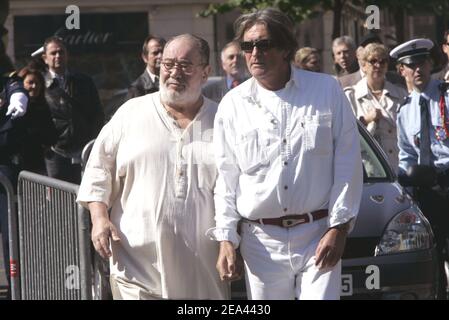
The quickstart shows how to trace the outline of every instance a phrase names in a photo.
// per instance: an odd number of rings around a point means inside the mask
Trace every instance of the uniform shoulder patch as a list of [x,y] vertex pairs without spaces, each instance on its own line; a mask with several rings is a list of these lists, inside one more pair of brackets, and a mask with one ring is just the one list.
[[409,104],[411,100],[410,96],[406,96],[408,97],[405,97],[403,102],[400,105],[397,110],[397,113],[399,113],[402,107]]

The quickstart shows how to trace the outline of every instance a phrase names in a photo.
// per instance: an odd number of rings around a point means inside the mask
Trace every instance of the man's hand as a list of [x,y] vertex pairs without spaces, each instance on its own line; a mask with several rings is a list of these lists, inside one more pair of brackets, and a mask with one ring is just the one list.
[[237,255],[232,243],[229,241],[220,241],[220,249],[217,263],[216,267],[219,273],[221,281],[231,281],[239,279],[241,275],[241,269],[243,268],[238,268],[237,263]]
[[345,243],[347,234],[348,224],[341,225],[337,228],[330,228],[322,238],[319,243],[315,253],[316,260],[315,265],[320,269],[331,268],[335,266],[341,258],[345,247]]
[[6,116],[11,115],[12,120],[13,119],[21,117],[25,114],[27,109],[28,99],[26,95],[24,93],[20,92],[16,92],[11,95],[9,104],[8,109],[6,113]]
[[109,248],[109,240],[111,237],[113,241],[120,241],[116,227],[112,224],[109,218],[106,205],[100,202],[89,202],[89,208],[91,215],[92,224],[92,228],[91,239],[93,243],[95,249],[99,254],[102,258],[106,259],[112,256],[112,254]]

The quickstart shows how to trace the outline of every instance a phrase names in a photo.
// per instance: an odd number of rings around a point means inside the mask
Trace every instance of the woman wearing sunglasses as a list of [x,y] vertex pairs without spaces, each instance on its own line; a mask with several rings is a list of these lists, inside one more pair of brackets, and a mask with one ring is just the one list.
[[385,78],[388,68],[388,51],[384,45],[376,43],[372,43],[367,45],[361,54],[361,67],[365,76],[354,86],[346,88],[345,92],[351,104],[356,117],[363,123],[385,151],[390,163],[396,171],[398,167],[398,153],[396,127],[396,113],[398,108],[402,103],[407,95],[407,92],[402,88],[389,82]]

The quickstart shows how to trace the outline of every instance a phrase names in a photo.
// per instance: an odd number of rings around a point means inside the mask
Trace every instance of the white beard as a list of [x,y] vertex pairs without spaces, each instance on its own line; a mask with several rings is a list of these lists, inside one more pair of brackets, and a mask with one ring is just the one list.
[[168,89],[165,84],[161,82],[159,91],[161,100],[164,103],[168,105],[176,105],[181,103],[185,105],[186,104],[192,104],[196,102],[199,98],[202,91],[196,92],[187,88],[180,92],[173,90]]

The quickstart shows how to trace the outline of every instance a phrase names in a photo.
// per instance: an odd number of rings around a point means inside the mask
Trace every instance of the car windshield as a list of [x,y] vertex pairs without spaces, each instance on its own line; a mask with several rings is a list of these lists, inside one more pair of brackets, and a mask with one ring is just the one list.
[[363,164],[364,172],[364,178],[365,182],[389,181],[393,179],[393,175],[392,171],[389,167],[388,163],[380,148],[368,132],[359,125],[360,138],[361,154]]

